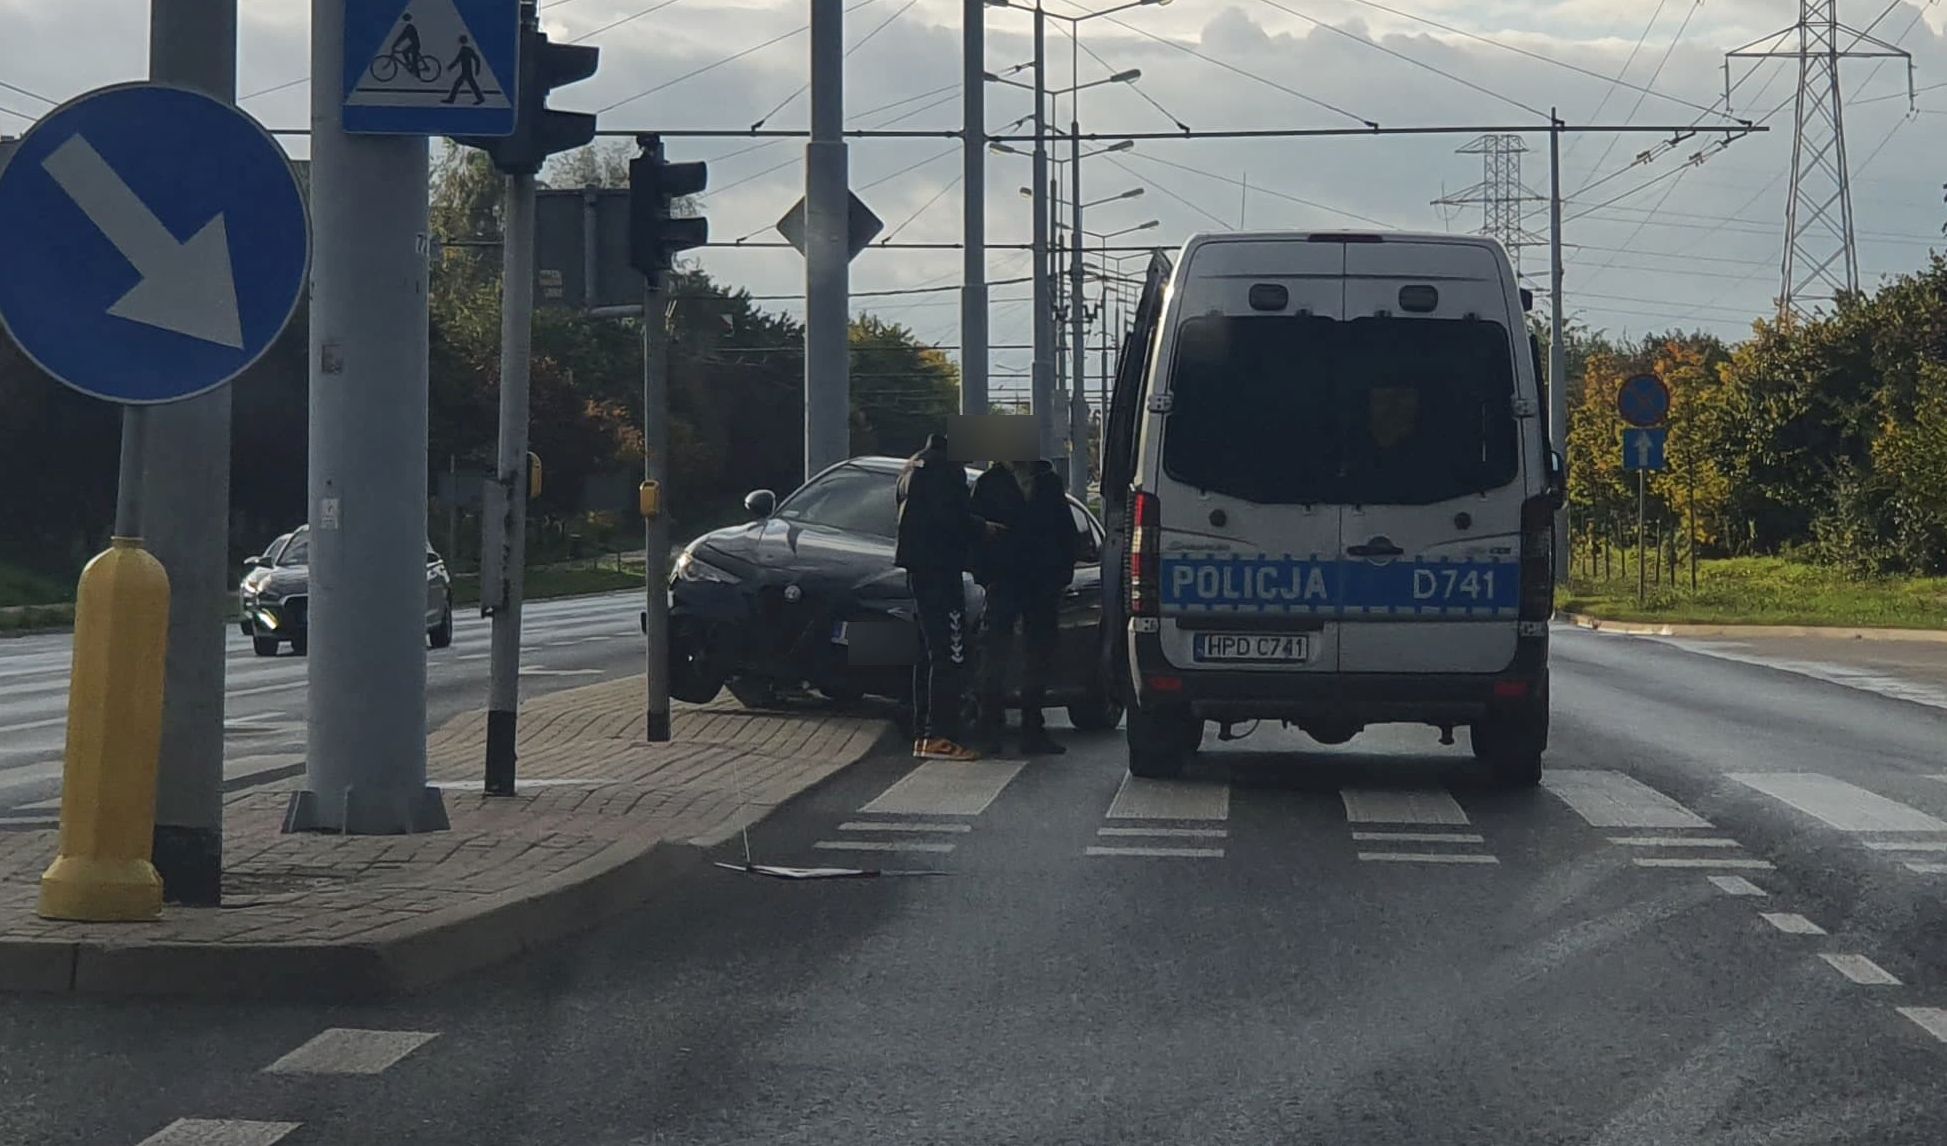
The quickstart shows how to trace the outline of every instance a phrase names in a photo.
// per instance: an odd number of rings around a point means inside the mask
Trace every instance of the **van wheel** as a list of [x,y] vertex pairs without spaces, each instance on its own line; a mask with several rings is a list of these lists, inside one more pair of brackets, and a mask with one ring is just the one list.
[[1203,722],[1185,711],[1146,709],[1139,706],[1128,710],[1126,735],[1129,752],[1129,772],[1137,777],[1165,779],[1178,777],[1202,741]]
[[1540,782],[1543,769],[1542,760],[1549,738],[1549,712],[1545,685],[1539,700],[1514,711],[1494,715],[1472,725],[1470,729],[1470,741],[1476,759],[1487,766],[1498,781],[1509,787],[1533,787]]

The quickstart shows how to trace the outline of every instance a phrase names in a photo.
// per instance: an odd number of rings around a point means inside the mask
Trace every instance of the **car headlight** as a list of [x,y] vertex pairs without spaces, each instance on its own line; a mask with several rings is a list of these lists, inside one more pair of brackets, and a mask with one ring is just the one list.
[[694,551],[685,549],[678,557],[675,564],[675,574],[679,580],[691,582],[710,582],[722,584],[735,584],[739,581],[736,576],[695,556]]

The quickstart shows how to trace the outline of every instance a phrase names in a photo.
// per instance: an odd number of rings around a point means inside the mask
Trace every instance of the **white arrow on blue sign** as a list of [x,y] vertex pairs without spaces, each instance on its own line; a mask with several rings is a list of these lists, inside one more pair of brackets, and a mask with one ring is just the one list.
[[1658,471],[1665,469],[1665,450],[1668,434],[1667,427],[1625,429],[1622,434],[1623,468],[1627,471],[1643,470]]
[[303,291],[311,252],[306,207],[287,155],[256,121],[234,107],[197,92],[152,83],[99,88],[55,109],[28,131],[0,173],[0,324],[37,366],[73,388],[106,400],[137,405],[181,400],[222,385],[252,365],[283,332]]

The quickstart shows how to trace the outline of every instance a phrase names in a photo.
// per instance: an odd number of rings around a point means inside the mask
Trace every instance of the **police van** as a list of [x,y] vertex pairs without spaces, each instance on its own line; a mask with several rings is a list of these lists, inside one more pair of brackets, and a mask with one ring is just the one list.
[[1178,774],[1212,724],[1278,719],[1329,745],[1346,742],[1372,723],[1417,722],[1452,731],[1466,726],[1475,755],[1509,784],[1536,784],[1549,731],[1548,621],[1552,611],[1554,514],[1563,497],[1560,458],[1549,448],[1537,342],[1524,326],[1529,303],[1502,248],[1488,238],[1404,233],[1227,233],[1192,236],[1174,261],[1156,257],[1118,370],[1105,431],[1102,490],[1114,562],[1105,559],[1105,670],[1126,695],[1131,773],[1159,778]]

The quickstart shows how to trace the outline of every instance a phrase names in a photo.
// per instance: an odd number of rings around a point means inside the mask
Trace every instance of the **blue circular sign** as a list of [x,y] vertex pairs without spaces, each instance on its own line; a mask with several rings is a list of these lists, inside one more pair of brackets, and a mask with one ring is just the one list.
[[254,119],[217,99],[182,88],[140,82],[96,89],[54,109],[26,134],[0,172],[0,323],[36,366],[83,393],[123,404],[152,404],[190,398],[228,382],[253,364],[285,329],[304,290],[311,250],[306,205],[288,156]]
[[1670,403],[1670,394],[1666,385],[1654,374],[1640,374],[1628,378],[1618,391],[1617,407],[1620,417],[1631,426],[1646,428],[1660,425],[1668,414]]

